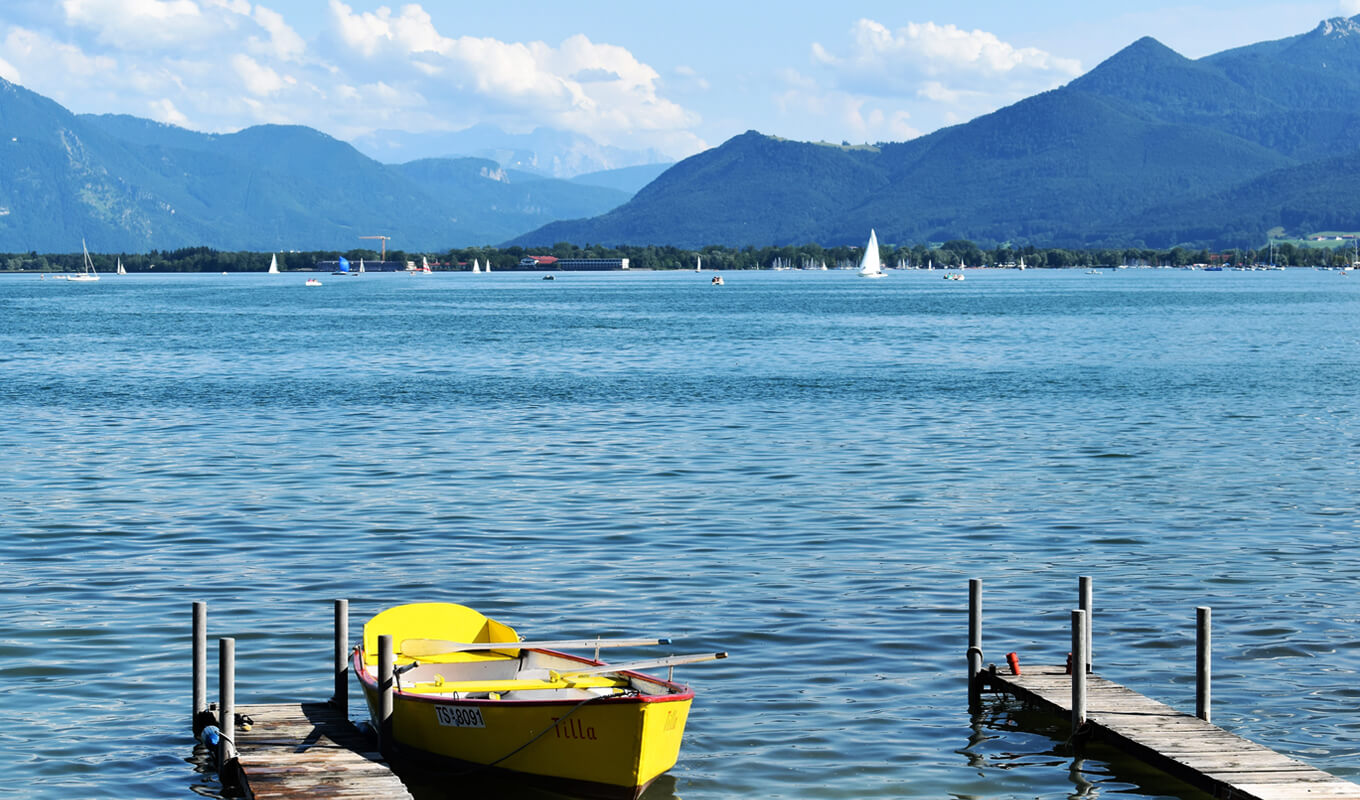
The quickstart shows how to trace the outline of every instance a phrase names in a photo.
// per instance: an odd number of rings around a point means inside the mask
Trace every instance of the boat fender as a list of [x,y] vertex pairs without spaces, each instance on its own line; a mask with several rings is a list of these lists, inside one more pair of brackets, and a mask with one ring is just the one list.
[[214,725],[209,725],[200,731],[200,741],[206,746],[210,748],[217,748],[221,740],[221,731]]
[[1009,652],[1006,657],[1012,675],[1021,675],[1021,671],[1017,653],[1013,652]]

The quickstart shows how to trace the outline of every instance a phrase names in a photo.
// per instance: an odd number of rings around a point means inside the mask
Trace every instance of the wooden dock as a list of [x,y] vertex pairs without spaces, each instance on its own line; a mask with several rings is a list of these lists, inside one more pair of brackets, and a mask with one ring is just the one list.
[[[1360,787],[1250,741],[1090,673],[1086,678],[1086,723],[1079,733],[1115,746],[1220,799],[1249,800],[1360,800]],[[1071,718],[1072,678],[1065,666],[1024,666],[1020,675],[983,671],[980,676],[982,687],[1009,694],[1036,706]]]
[[328,702],[304,702],[283,704],[238,706],[236,710],[254,720],[250,731],[237,729],[235,737],[238,780],[247,797],[262,800],[284,800],[292,798],[372,798],[376,800],[411,800],[411,794],[376,750],[376,744],[363,734],[336,705]]

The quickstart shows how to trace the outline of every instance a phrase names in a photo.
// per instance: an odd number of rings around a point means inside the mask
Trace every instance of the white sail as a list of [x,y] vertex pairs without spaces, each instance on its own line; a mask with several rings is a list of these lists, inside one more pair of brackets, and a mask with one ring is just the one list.
[[365,267],[364,260],[361,258],[358,270],[359,273],[365,273]]
[[486,273],[490,273],[492,271],[491,264],[490,260],[488,258],[488,262],[485,266],[485,271]]
[[871,235],[866,247],[859,272],[859,276],[876,278],[884,276],[881,263],[879,250],[875,231],[871,228]]
[[696,256],[696,266],[695,271],[698,272],[702,271],[701,256]]
[[117,262],[116,274],[121,275],[126,275],[127,271],[126,270],[121,263],[121,258],[119,258]]
[[480,266],[479,259],[474,258],[472,269],[472,273],[480,273]]
[[84,239],[82,239],[83,260],[82,273],[67,276],[66,280],[83,282],[90,281],[98,281],[99,277],[90,258]]
[[271,262],[270,266],[268,270],[268,274],[280,274],[277,262],[277,255],[273,254],[271,257]]

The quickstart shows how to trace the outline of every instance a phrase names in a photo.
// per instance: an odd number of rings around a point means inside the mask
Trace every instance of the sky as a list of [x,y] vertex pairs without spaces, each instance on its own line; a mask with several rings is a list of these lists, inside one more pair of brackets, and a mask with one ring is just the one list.
[[383,129],[432,136],[486,123],[515,134],[545,127],[586,137],[600,145],[679,160],[750,129],[791,139],[856,143],[905,140],[969,119],[1070,81],[1142,36],[1151,36],[1192,59],[1245,44],[1304,33],[1327,17],[1360,15],[1360,0],[1203,0],[1199,2],[1071,0],[1031,3],[997,0],[851,0],[847,2],[692,0],[677,4],[610,0],[386,3],[357,0],[5,0],[0,9],[0,76],[53,99],[76,113],[126,113],[205,132],[228,132],[263,123],[307,125],[349,142]]

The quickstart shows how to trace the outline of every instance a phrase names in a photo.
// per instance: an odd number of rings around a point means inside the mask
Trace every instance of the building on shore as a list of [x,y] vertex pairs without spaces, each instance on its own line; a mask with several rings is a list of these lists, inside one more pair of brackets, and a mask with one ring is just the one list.
[[550,256],[541,256],[529,255],[521,259],[518,266],[522,269],[552,269],[568,271],[588,271],[625,270],[629,269],[629,258],[558,258]]

